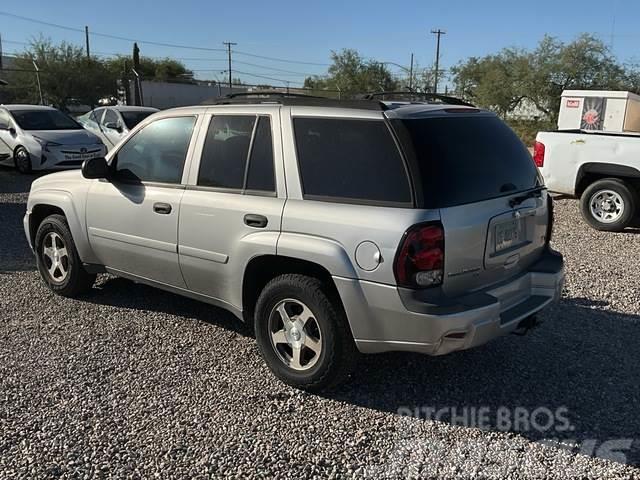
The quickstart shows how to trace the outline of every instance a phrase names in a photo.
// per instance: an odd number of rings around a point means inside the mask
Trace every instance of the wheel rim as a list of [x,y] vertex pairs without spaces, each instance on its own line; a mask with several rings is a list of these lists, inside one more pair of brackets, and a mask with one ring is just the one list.
[[621,195],[612,190],[601,190],[592,195],[589,203],[591,215],[599,222],[608,224],[618,221],[624,213],[625,209],[625,203]]
[[57,232],[49,232],[44,239],[42,254],[42,260],[47,271],[49,278],[56,283],[62,283],[67,277],[69,273],[70,267],[69,257],[66,245],[62,237]]
[[30,161],[28,152],[21,148],[16,152],[16,163],[18,167],[19,170],[24,171],[28,170],[30,165]]
[[279,359],[287,366],[298,371],[305,371],[311,369],[319,360],[322,350],[322,334],[320,326],[311,310],[301,301],[293,299],[285,299],[276,304],[269,315],[269,332],[272,347]]

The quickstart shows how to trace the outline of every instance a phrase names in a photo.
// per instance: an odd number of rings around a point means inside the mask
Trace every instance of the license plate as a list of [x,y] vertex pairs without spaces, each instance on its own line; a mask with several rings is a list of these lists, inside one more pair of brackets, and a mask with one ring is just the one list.
[[65,154],[65,160],[85,160],[93,158],[98,154],[96,153],[87,153],[85,154]]
[[495,228],[495,240],[496,244],[495,247],[496,252],[502,251],[520,243],[522,236],[522,223],[520,219],[517,219],[498,224]]

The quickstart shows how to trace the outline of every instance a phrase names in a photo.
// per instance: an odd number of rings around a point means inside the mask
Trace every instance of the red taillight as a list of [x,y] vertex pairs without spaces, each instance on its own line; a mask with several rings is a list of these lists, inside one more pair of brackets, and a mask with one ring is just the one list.
[[394,265],[395,276],[399,286],[414,288],[428,287],[440,285],[443,279],[444,259],[444,232],[442,224],[421,224],[410,228],[405,234],[399,248]]
[[545,150],[545,146],[543,143],[536,141],[534,147],[534,157],[533,155],[534,162],[537,167],[542,168],[544,165]]

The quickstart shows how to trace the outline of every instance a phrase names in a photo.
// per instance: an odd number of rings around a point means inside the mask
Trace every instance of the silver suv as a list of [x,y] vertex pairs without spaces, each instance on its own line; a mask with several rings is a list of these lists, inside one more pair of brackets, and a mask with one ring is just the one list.
[[345,378],[359,352],[412,351],[438,355],[474,347],[505,333],[533,325],[534,314],[560,296],[564,277],[562,256],[548,248],[552,227],[552,203],[528,152],[513,132],[492,113],[459,104],[388,104],[371,100],[344,102],[285,96],[229,99],[214,105],[168,110],[149,116],[103,159],[86,160],[81,171],[57,173],[35,180],[23,224],[43,279],[55,293],[73,297],[92,287],[96,274],[104,271],[223,307],[253,326],[265,362],[279,378],[291,385],[311,390],[323,389]]

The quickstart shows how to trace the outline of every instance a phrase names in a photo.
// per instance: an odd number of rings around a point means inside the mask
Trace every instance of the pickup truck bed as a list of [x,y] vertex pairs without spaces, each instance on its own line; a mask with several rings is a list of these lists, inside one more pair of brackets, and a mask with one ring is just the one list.
[[640,134],[630,133],[588,132],[579,130],[575,131],[538,132],[534,149],[534,158],[550,191],[556,192],[580,198],[582,214],[589,224],[598,230],[620,231],[630,225],[637,211],[638,195],[640,188]]

